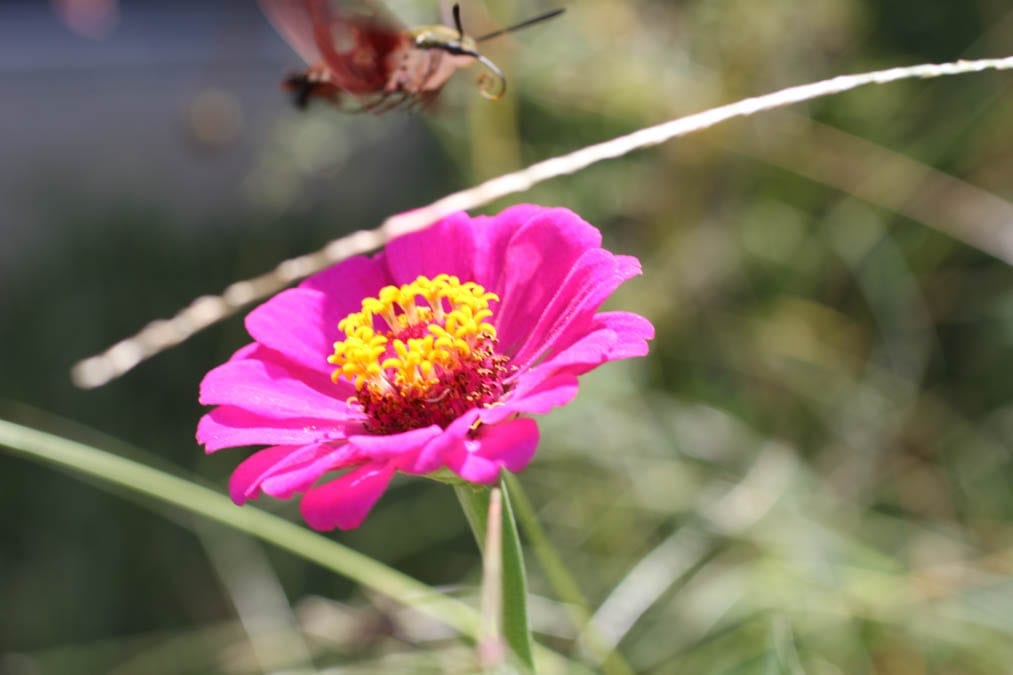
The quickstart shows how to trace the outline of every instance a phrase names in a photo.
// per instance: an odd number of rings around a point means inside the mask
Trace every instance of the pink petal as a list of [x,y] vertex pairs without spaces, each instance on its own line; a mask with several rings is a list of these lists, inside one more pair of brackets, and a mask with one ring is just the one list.
[[532,327],[572,274],[572,269],[579,260],[590,252],[600,252],[592,255],[613,257],[609,253],[599,248],[601,234],[574,214],[563,209],[548,209],[529,219],[508,242],[508,257],[500,285],[492,289],[502,298],[495,320],[502,347],[506,353],[516,354]]
[[373,258],[357,256],[344,261],[308,278],[300,284],[299,288],[312,289],[322,292],[331,304],[328,309],[332,316],[337,316],[338,320],[351,313],[360,311],[362,299],[375,296],[381,288],[392,283],[380,256]]
[[[198,424],[196,437],[209,453],[225,448],[267,444],[272,445],[302,445],[317,442],[343,440],[346,435],[346,425],[327,420],[298,418],[284,419],[268,419],[234,406],[219,406],[202,417]],[[359,429],[353,425],[356,433]]]
[[608,361],[645,356],[649,351],[648,341],[654,339],[655,335],[654,327],[648,320],[641,316],[633,313],[616,311],[597,313],[594,320],[596,328],[601,327],[612,331],[616,334],[617,338],[608,351],[606,357]]
[[[638,317],[621,313],[603,313],[596,316],[591,330],[571,344],[532,368],[522,370],[516,379],[520,388],[524,387],[523,382],[530,382],[550,378],[562,372],[580,375],[608,361],[644,355],[647,349],[646,340],[653,335],[653,326]],[[640,320],[635,322],[631,317]]]
[[456,275],[463,281],[473,280],[472,265],[476,257],[476,230],[465,213],[456,213],[423,230],[400,237],[390,242],[385,251],[386,261],[395,284],[411,283],[420,275],[432,278],[441,273]]
[[533,457],[537,448],[539,437],[537,425],[531,418],[520,418],[497,425],[485,425],[479,428],[477,439],[465,436],[457,443],[452,445],[444,455],[447,467],[466,480],[477,483],[492,484],[498,480],[501,469],[505,468],[513,473],[523,470]]
[[387,487],[395,471],[391,464],[365,464],[364,465],[320,486],[310,489],[301,501],[301,512],[307,523],[316,530],[325,531],[337,527],[344,530],[355,528],[361,524]]
[[595,315],[594,322],[596,329],[553,357],[533,368],[522,372],[516,379],[514,388],[500,405],[481,411],[481,417],[486,423],[494,424],[514,414],[543,414],[570,401],[577,393],[577,376],[586,372],[608,361],[641,356],[648,352],[647,341],[655,336],[653,326],[640,316],[624,312],[611,312]]
[[[560,276],[586,251],[600,249],[601,233],[570,210],[563,208],[543,208],[532,211],[521,211],[524,220],[514,222],[513,234],[506,244],[506,255],[505,266],[512,272],[521,253],[530,253],[546,261],[545,265],[533,265],[528,260],[526,266],[533,271],[543,274]],[[512,220],[513,210],[506,210],[496,220]]]
[[361,419],[361,413],[352,408],[343,400],[331,397],[293,375],[292,371],[277,364],[256,360],[228,361],[209,372],[200,385],[200,402],[205,405],[231,405],[242,408],[267,419],[307,418],[328,420],[332,422],[349,422]]
[[344,469],[361,464],[364,458],[351,446],[347,444],[337,448],[322,447],[319,451],[299,462],[284,466],[280,465],[273,468],[261,478],[261,488],[263,492],[279,499],[287,499],[298,492],[305,492],[327,472]]
[[328,445],[312,444],[303,446],[276,446],[259,451],[249,457],[237,467],[230,480],[229,487],[233,501],[238,504],[257,497],[263,492],[277,498],[288,499],[296,492],[305,490],[328,471],[347,467],[362,462],[356,458],[354,449],[346,445],[335,448]]
[[575,374],[582,374],[608,361],[643,356],[648,352],[647,340],[653,339],[654,333],[653,326],[645,319],[637,315],[624,312],[607,312],[596,314],[588,333],[526,373],[530,375],[538,371],[551,372],[558,372],[564,369]]
[[[232,500],[237,504],[241,505],[249,499],[255,499],[260,493],[259,487],[262,476],[276,466],[304,448],[293,446],[276,446],[261,450],[251,455],[237,466],[232,475],[229,482],[229,490]],[[303,446],[307,448],[313,448],[313,446]]]
[[476,409],[472,409],[452,422],[446,430],[440,430],[440,434],[432,438],[413,459],[413,464],[403,463],[398,466],[400,470],[408,474],[423,475],[446,467],[445,455],[452,449],[460,445],[469,433],[472,426],[478,419],[480,411]]
[[304,367],[277,351],[257,342],[253,342],[237,351],[229,361],[260,361],[282,367],[289,373],[291,377],[307,384],[328,396],[342,400],[346,400],[356,394],[353,384],[343,379],[336,382],[332,381],[330,372],[325,373]]
[[443,431],[437,424],[427,427],[389,435],[357,435],[349,437],[349,444],[355,448],[362,456],[377,462],[393,461],[395,467],[403,469],[412,465],[418,452],[422,450],[431,440],[441,435]]
[[258,358],[257,353],[263,349],[263,347],[255,342],[247,344],[240,348],[231,356],[229,360],[244,360],[254,358]]
[[545,414],[553,408],[565,405],[575,397],[578,391],[578,380],[574,373],[562,373],[550,378],[528,378],[519,380],[517,388],[499,405],[482,410],[480,414],[482,421],[488,424],[497,424],[517,414]]
[[333,352],[333,343],[341,336],[336,325],[344,316],[333,312],[334,303],[320,291],[306,288],[297,288],[283,291],[270,300],[253,310],[246,318],[245,325],[250,335],[259,343],[303,367],[329,377],[335,368],[326,360]]
[[564,329],[581,319],[586,322],[607,295],[596,282],[602,277],[601,269],[612,265],[612,254],[600,249],[592,249],[584,253],[573,265],[566,276],[553,290],[553,295],[541,306],[532,308],[533,314],[515,314],[514,319],[522,322],[522,327],[509,326],[506,319],[502,319],[498,327],[508,334],[517,335],[518,340],[507,347],[514,355],[513,364],[523,370],[543,352],[552,348]]
[[555,353],[589,330],[596,311],[608,296],[631,274],[639,272],[639,266],[628,265],[629,258],[618,258],[600,248],[587,252],[578,259],[549,302],[536,310],[537,314],[523,317],[526,325],[516,328],[506,328],[508,333],[516,335],[521,342],[516,345],[514,363],[523,370],[545,355]]
[[504,279],[505,270],[510,265],[509,256],[510,252],[508,246],[511,238],[530,220],[545,208],[528,204],[520,204],[508,208],[494,216],[479,216],[472,219],[476,240],[476,257],[473,263],[474,281],[482,285],[488,290],[498,293],[505,286]]

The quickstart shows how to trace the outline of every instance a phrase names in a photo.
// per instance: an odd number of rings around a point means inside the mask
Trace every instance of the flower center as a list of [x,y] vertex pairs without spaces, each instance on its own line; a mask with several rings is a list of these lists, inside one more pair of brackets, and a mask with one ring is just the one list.
[[496,330],[488,321],[494,315],[488,304],[500,298],[474,282],[463,283],[455,276],[441,274],[432,279],[421,276],[408,285],[383,287],[377,297],[363,299],[361,311],[347,316],[337,326],[346,336],[334,344],[334,352],[327,360],[336,367],[332,375],[334,382],[343,377],[354,383],[357,394],[354,399],[368,415],[367,430],[379,434],[395,433],[436,424],[444,428],[469,409],[494,405],[508,389],[503,380],[512,372],[508,357],[496,354]]

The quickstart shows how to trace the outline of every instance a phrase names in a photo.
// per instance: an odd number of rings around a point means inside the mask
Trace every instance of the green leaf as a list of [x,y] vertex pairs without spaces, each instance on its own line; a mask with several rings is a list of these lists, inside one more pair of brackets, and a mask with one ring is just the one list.
[[[500,485],[502,496],[502,625],[505,640],[519,663],[529,671],[534,672],[534,664],[531,634],[528,621],[526,579],[522,549],[505,481],[501,480]],[[489,488],[470,486],[457,486],[455,490],[480,549],[484,551],[490,492]]]
[[247,533],[342,575],[360,584],[430,616],[474,639],[478,634],[479,616],[471,607],[339,543],[296,524],[248,505],[239,508],[227,497],[188,480],[93,447],[0,419],[0,447],[6,447],[29,458],[59,466],[98,480],[96,484],[124,488],[154,499],[154,503],[165,503]]
[[595,625],[591,623],[592,616],[587,602],[576,581],[552,544],[541,525],[519,479],[513,473],[504,473],[504,482],[509,489],[511,502],[528,545],[545,574],[547,579],[564,606],[577,633],[584,636],[584,645],[593,656],[605,675],[632,675],[633,669],[616,649],[608,645]]

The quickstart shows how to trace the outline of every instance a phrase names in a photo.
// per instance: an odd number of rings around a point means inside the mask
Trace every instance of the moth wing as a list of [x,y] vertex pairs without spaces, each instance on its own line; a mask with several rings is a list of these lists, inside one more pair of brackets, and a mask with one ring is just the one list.
[[336,86],[351,93],[366,94],[381,91],[388,81],[390,53],[404,44],[405,38],[400,24],[377,3],[364,0],[261,0],[261,4],[269,18],[289,44],[311,65],[322,63],[327,67],[331,79]]
[[260,0],[261,8],[273,26],[294,51],[309,65],[315,65],[323,60],[315,39],[312,17],[307,0]]

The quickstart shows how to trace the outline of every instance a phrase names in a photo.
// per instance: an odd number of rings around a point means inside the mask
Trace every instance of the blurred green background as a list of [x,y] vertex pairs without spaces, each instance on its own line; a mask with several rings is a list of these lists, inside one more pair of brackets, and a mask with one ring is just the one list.
[[[658,332],[649,358],[607,366],[584,378],[577,402],[544,418],[540,453],[521,479],[549,536],[586,595],[604,636],[642,673],[984,674],[1013,672],[1013,132],[1013,76],[987,73],[865,89],[741,121],[599,165],[489,207],[490,213],[518,200],[570,207],[603,230],[609,249],[638,256],[646,270],[609,303],[650,317]],[[510,95],[496,104],[477,96],[473,71],[457,74],[432,113],[344,116],[323,108],[299,115],[278,89],[279,77],[301,64],[249,1],[4,2],[0,11],[0,416],[96,445],[223,488],[243,450],[205,456],[193,439],[201,375],[247,341],[240,318],[231,318],[97,391],[77,391],[68,380],[69,366],[202,295],[400,212],[508,170],[660,121],[782,87],[846,73],[924,62],[1008,55],[1013,44],[1013,7],[1001,0],[685,0],[574,0],[563,18],[489,45],[488,54],[509,75]],[[467,672],[473,665],[465,642],[316,566],[229,530],[0,452],[0,673]],[[421,479],[399,479],[361,529],[332,536],[359,551],[460,597],[473,598],[480,570],[474,543],[450,489]],[[580,660],[575,633],[542,570],[529,554],[534,626],[541,641]],[[560,4],[517,0],[463,1],[466,20],[476,34]],[[433,22],[437,2],[391,3],[406,23]],[[296,519],[297,505],[261,500],[260,506]]]

